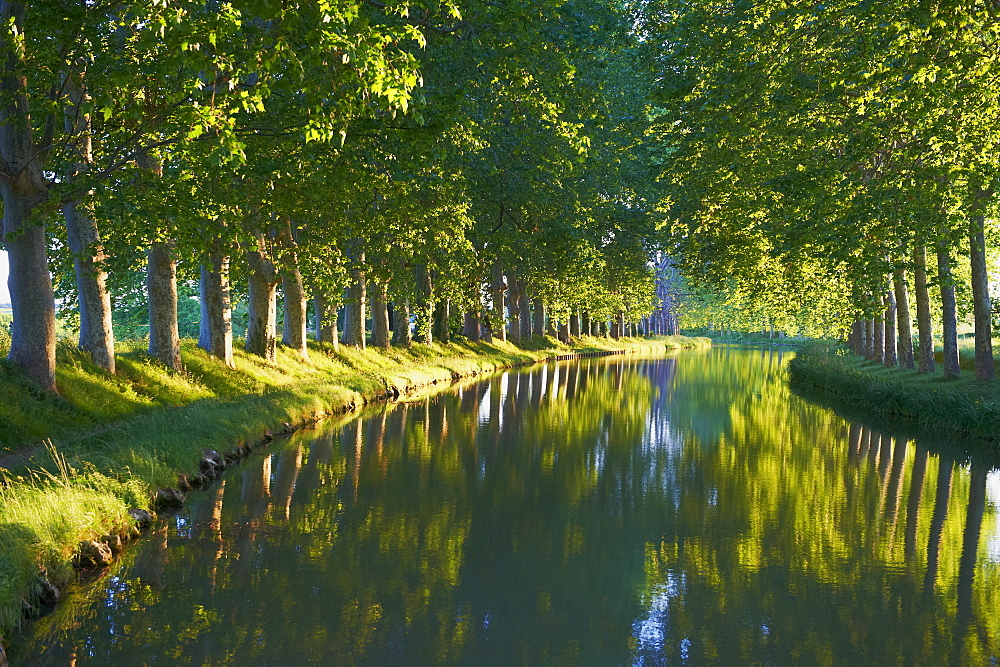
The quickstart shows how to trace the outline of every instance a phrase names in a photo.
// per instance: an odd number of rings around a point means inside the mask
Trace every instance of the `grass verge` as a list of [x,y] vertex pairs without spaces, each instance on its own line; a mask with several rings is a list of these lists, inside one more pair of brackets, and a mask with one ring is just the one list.
[[134,524],[126,514],[129,507],[149,508],[156,489],[175,485],[180,474],[195,472],[206,448],[225,450],[240,441],[253,441],[281,423],[299,425],[418,387],[571,354],[614,351],[657,352],[665,349],[708,346],[708,339],[677,337],[618,340],[583,337],[570,347],[549,338],[533,338],[519,346],[507,343],[466,343],[419,345],[403,348],[357,350],[343,347],[337,352],[312,345],[308,362],[281,348],[274,365],[238,350],[235,369],[226,368],[187,340],[181,345],[186,371],[172,373],[137,349],[122,348],[115,377],[101,371],[70,346],[60,347],[58,373],[59,398],[38,391],[8,364],[0,361],[0,441],[6,451],[0,489],[0,640],[17,630],[25,615],[37,610],[49,583],[59,589],[75,576],[70,560],[81,541],[107,534],[122,534]]
[[934,431],[959,434],[994,447],[1000,443],[1000,382],[977,382],[971,373],[964,373],[958,380],[946,380],[939,374],[925,374],[894,368],[888,368],[877,362],[870,362],[854,355],[836,343],[815,342],[803,347],[788,366],[793,387],[815,391],[837,403],[862,408],[880,418],[888,417]]

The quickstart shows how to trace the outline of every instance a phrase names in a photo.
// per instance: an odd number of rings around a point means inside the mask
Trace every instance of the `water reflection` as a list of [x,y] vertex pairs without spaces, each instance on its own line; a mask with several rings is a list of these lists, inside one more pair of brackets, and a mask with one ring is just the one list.
[[107,577],[37,624],[20,649],[21,662],[115,661],[250,662],[564,663],[789,662],[988,662],[998,652],[1000,484],[991,460],[954,458],[942,444],[851,422],[789,394],[780,350],[725,349],[649,359],[623,357],[554,364],[462,386],[451,394],[397,405],[281,443],[234,470],[131,552]]

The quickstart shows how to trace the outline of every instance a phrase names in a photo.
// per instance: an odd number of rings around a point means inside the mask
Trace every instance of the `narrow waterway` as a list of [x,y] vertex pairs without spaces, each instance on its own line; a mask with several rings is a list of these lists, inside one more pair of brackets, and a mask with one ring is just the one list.
[[193,495],[183,511],[132,549],[97,583],[79,589],[15,648],[16,663],[375,664],[745,663],[749,662],[987,664],[1000,655],[1000,479],[991,460],[958,458],[954,446],[852,424],[789,393],[782,351],[727,348],[650,358],[617,357],[557,363],[505,374],[425,400],[393,405],[280,442],[228,472],[213,488]]

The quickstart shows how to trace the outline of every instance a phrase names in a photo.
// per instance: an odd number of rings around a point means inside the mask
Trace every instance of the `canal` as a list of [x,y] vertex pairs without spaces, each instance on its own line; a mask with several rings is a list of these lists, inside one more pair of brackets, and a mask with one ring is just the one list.
[[852,423],[791,393],[784,368],[787,351],[721,348],[648,358],[626,356],[553,363],[465,384],[431,398],[389,405],[297,434],[251,456],[136,545],[98,581],[77,588],[14,647],[13,664],[115,663],[366,664],[620,664],[788,662],[989,663],[1000,654],[1000,479],[989,456],[967,457],[954,444]]

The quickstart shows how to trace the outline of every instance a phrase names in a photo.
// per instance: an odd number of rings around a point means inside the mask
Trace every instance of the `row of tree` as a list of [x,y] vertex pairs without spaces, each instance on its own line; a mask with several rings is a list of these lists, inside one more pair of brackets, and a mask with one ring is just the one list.
[[447,337],[460,317],[468,336],[477,339],[484,323],[495,337],[537,335],[557,321],[565,333],[600,331],[603,322],[618,336],[654,308],[653,272],[648,260],[657,247],[656,184],[647,171],[646,103],[654,52],[632,28],[636,18],[628,6],[601,0],[496,3],[234,0],[179,0],[167,3],[62,1],[42,3],[0,1],[0,189],[13,318],[9,359],[41,386],[55,391],[55,304],[79,311],[80,344],[102,368],[115,372],[113,309],[148,302],[150,354],[179,369],[178,282],[199,281],[200,345],[232,364],[232,305],[239,300],[248,307],[246,349],[270,359],[275,354],[277,287],[284,296],[283,343],[306,354],[307,299],[312,301],[318,339],[364,346],[369,303],[373,343],[389,345],[388,303],[394,304],[396,343],[407,343],[413,315],[421,338]]
[[[944,373],[958,374],[957,323],[967,307],[976,322],[976,376],[989,379],[993,374],[987,252],[995,247],[995,192],[1000,174],[1000,86],[996,78],[1000,11],[994,2],[875,3],[850,0],[794,4],[783,0],[693,3],[659,0],[652,4],[643,29],[661,46],[658,131],[663,139],[662,173],[674,186],[666,203],[683,253],[683,267],[697,292],[708,292],[713,306],[740,304],[739,312],[717,310],[738,320],[753,312],[758,330],[769,323],[840,334],[847,331],[858,352],[913,368],[911,321],[916,316],[920,370],[932,371],[935,330],[944,339]],[[940,303],[930,303],[935,290]]]

